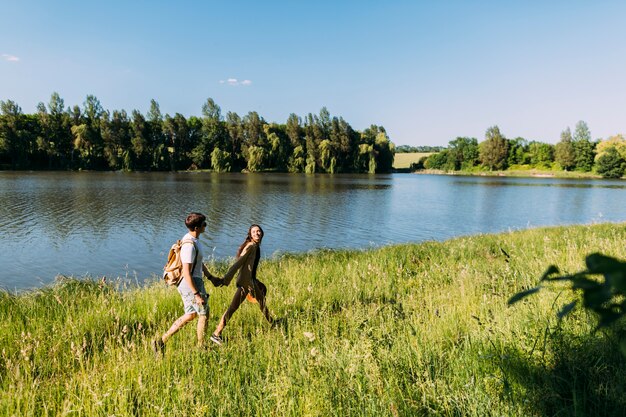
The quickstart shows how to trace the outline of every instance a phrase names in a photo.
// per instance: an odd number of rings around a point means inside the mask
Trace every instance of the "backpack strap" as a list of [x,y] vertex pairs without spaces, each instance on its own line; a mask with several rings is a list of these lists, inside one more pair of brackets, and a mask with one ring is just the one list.
[[193,279],[193,273],[197,262],[198,254],[198,249],[194,241],[190,240],[184,240],[182,241],[181,242],[181,247],[186,243],[190,243],[194,246],[195,252],[194,262],[193,263],[190,274]]

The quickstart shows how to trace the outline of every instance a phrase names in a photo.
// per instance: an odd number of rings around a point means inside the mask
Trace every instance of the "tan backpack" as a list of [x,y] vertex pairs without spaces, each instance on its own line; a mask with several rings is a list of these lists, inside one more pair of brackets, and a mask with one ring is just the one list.
[[196,249],[194,261],[192,265],[191,274],[193,277],[193,271],[196,265],[198,253],[197,247],[193,241],[189,240],[177,240],[169,250],[167,262],[164,267],[163,279],[167,285],[178,286],[183,279],[181,254],[180,253],[183,245],[189,243],[193,244],[195,249]]

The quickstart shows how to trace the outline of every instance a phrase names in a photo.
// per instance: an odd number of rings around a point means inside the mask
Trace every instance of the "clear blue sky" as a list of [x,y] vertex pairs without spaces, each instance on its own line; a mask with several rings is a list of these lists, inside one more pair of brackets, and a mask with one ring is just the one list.
[[38,102],[48,103],[51,93],[57,91],[68,105],[82,105],[87,94],[96,95],[105,109],[147,112],[152,97],[160,104],[163,113],[201,116],[201,106],[210,96],[222,109],[222,113],[256,111],[269,122],[284,123],[291,112],[303,116],[326,106],[332,116],[341,116],[359,131],[372,124],[383,125],[396,145],[445,145],[457,136],[471,136],[483,141],[486,128],[496,124],[506,136],[556,143],[562,130],[586,120],[594,139],[626,132],[626,1],[294,1],[67,1],[0,0],[0,100],[14,99],[26,113],[34,113]]

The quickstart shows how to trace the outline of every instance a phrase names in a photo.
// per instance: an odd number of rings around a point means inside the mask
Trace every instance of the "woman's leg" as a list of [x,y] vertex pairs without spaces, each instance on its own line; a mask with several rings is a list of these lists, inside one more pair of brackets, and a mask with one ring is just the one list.
[[264,294],[260,291],[258,291],[260,297],[256,297],[259,307],[267,321],[271,324],[273,323],[273,319],[270,314],[269,310],[266,304],[265,294]]
[[226,311],[221,318],[213,334],[217,336],[220,336],[223,329],[232,316],[246,298],[247,292],[242,287],[238,287],[234,295],[230,305]]

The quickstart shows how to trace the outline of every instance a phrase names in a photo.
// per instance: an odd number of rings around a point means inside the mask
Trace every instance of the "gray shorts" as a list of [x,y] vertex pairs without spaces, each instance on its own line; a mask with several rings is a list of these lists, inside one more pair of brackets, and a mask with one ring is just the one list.
[[205,301],[205,305],[197,304],[195,302],[195,297],[191,289],[184,279],[181,282],[178,287],[178,292],[180,293],[183,303],[185,314],[191,314],[196,313],[204,316],[208,314],[209,307],[208,305],[209,297],[205,290],[203,278],[193,277],[193,280],[196,288],[200,293],[200,294]]

